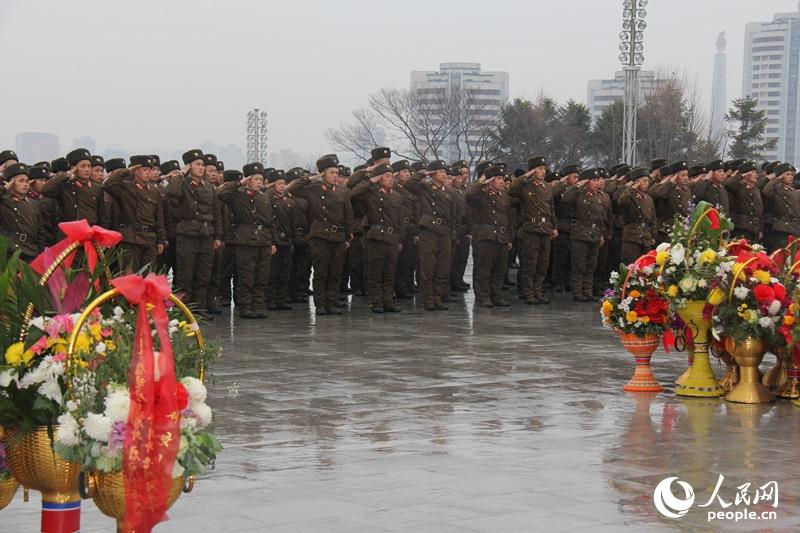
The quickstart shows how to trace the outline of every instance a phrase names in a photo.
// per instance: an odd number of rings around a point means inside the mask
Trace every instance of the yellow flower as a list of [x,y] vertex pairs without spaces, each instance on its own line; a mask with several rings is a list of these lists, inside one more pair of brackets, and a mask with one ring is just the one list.
[[656,255],[656,263],[661,266],[662,266],[666,263],[670,256],[669,252],[663,251],[659,251]]
[[75,350],[75,354],[84,353],[89,353],[90,349],[91,343],[90,337],[84,333],[80,333],[76,339]]
[[610,301],[606,300],[604,300],[602,304],[601,310],[603,315],[607,317],[609,317],[610,316],[613,309],[613,306]]
[[89,324],[88,330],[92,337],[96,340],[100,340],[101,338],[101,332],[102,328],[100,324],[99,323],[95,323],[90,325]]
[[638,318],[638,314],[634,311],[631,310],[626,313],[626,321],[629,323],[634,323],[636,322]]
[[674,285],[670,285],[667,291],[667,293],[668,297],[673,298],[677,297],[678,293],[678,286]]
[[643,317],[639,317],[639,322],[643,323],[644,324],[648,324],[650,321],[650,317],[648,316],[641,316]]
[[712,305],[719,305],[725,299],[725,292],[718,288],[711,289],[708,299],[708,303]]
[[789,310],[793,315],[797,313],[800,308],[796,303],[792,303],[789,307]]
[[641,295],[641,293],[639,291],[635,290],[628,292],[628,296],[635,299],[635,298],[639,298]]
[[709,264],[715,260],[717,255],[715,251],[711,249],[707,249],[700,253],[699,260],[700,263]]
[[109,339],[105,341],[106,347],[107,347],[107,351],[114,351],[116,348],[115,342],[114,341]]
[[784,325],[790,326],[794,324],[795,320],[794,316],[790,315],[785,315],[784,318],[784,322],[783,320]]
[[747,311],[748,316],[747,317],[748,322],[753,323],[757,322],[758,320],[758,314],[754,309],[753,311],[752,309]]
[[5,359],[6,363],[13,366],[17,366],[22,364],[23,360],[24,344],[20,341],[9,346],[5,354]]
[[765,284],[769,284],[771,279],[770,273],[762,270],[757,270],[753,273],[753,277],[757,279],[760,283]]
[[736,279],[741,281],[745,281],[746,279],[744,268],[743,269],[743,265],[744,264],[736,262],[732,268],[732,272],[738,272]]

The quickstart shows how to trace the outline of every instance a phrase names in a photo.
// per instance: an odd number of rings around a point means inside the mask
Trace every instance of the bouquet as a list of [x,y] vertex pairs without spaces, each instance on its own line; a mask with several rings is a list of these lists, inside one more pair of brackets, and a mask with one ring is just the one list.
[[609,282],[611,286],[606,290],[601,305],[601,316],[605,327],[640,336],[651,334],[661,335],[668,324],[668,303],[661,293],[657,277],[654,272],[655,254],[650,254],[645,256],[631,266],[620,265],[619,271],[612,272]]

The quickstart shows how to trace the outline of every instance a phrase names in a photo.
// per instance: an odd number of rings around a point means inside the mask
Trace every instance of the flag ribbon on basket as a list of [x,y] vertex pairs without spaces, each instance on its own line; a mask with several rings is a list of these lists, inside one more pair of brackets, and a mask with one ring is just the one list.
[[[76,221],[59,223],[59,228],[66,237],[35,258],[31,263],[31,267],[39,274],[43,274],[50,265],[52,259],[56,258],[69,246],[75,243],[82,244],[90,271],[94,272],[97,262],[97,253],[95,249],[95,245],[102,248],[109,248],[121,241],[122,236],[119,232],[108,230],[96,225],[91,226],[86,219]],[[71,266],[75,256],[75,251],[65,259],[64,264],[67,268]]]

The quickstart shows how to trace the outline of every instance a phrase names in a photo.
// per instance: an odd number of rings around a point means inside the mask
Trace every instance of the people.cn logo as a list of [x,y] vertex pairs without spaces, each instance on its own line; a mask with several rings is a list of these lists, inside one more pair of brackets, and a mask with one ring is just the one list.
[[694,503],[695,497],[694,491],[692,487],[689,483],[678,480],[677,483],[684,491],[684,499],[676,498],[672,492],[671,487],[672,483],[678,479],[677,477],[670,477],[663,480],[656,486],[653,497],[655,506],[660,513],[667,518],[676,519],[685,516]]

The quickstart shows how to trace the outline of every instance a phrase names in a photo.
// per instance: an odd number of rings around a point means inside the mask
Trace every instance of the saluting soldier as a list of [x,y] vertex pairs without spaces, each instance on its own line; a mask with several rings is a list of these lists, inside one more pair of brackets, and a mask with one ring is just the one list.
[[338,184],[339,162],[337,157],[332,154],[321,157],[316,163],[319,174],[312,177],[306,177],[293,181],[289,189],[295,197],[304,197],[308,202],[308,212],[311,223],[310,236],[310,249],[313,267],[313,293],[316,315],[337,315],[342,313],[338,309],[342,267],[347,246],[352,239],[352,230],[354,226],[353,214],[348,192]]
[[503,282],[507,269],[508,254],[512,246],[513,233],[512,218],[512,201],[506,192],[505,177],[506,166],[493,164],[484,170],[483,176],[467,190],[466,200],[471,208],[473,223],[472,227],[473,237],[473,286],[478,307],[506,307],[510,305],[503,297]]
[[650,183],[650,179],[647,169],[640,167],[633,167],[626,178],[626,183],[619,195],[617,201],[625,223],[622,232],[621,261],[625,264],[631,264],[655,245],[658,229],[658,222],[653,198],[647,193]]
[[[42,190],[44,196],[57,199],[59,203],[60,222],[65,222],[86,219],[91,226],[106,221],[106,207],[102,187],[91,180],[92,168],[91,155],[87,149],[77,149],[67,154],[66,159],[69,169],[65,172],[58,172],[45,184]],[[53,164],[54,168],[64,168],[59,165]]]
[[272,227],[273,221],[272,208],[267,194],[263,192],[264,171],[262,163],[254,162],[243,166],[244,179],[240,182],[229,181],[223,184],[218,191],[219,199],[229,207],[232,219],[236,254],[236,273],[235,300],[239,317],[245,319],[267,317],[267,310],[265,300],[267,283],[270,275],[272,255],[277,251],[273,243]]
[[549,300],[544,295],[543,284],[547,274],[551,249],[551,242],[558,237],[557,223],[553,191],[553,187],[544,181],[547,170],[545,157],[534,157],[527,160],[529,170],[521,176],[513,179],[507,195],[520,201],[520,219],[521,240],[519,253],[520,263],[518,272],[517,289],[526,303],[530,305],[549,304]]
[[171,269],[174,273],[176,269],[176,223],[174,215],[173,203],[168,194],[167,184],[169,179],[180,173],[180,163],[176,160],[170,160],[160,163],[158,173],[154,171],[151,177],[156,189],[161,197],[162,203],[163,216],[166,239],[163,252],[158,257],[158,269],[166,274]]
[[19,250],[21,259],[29,263],[38,256],[42,249],[43,228],[39,204],[36,200],[30,199],[27,195],[29,189],[28,178],[28,165],[17,163],[13,163],[5,166],[3,173],[5,181],[5,193],[0,201],[0,233],[7,237],[9,246],[8,253],[10,255]]
[[734,224],[733,235],[747,240],[751,242],[759,242],[763,236],[763,205],[761,193],[755,184],[758,178],[755,164],[751,162],[745,162],[737,167],[736,172],[725,181],[725,185],[730,194],[731,200],[731,217]]
[[374,313],[401,312],[395,301],[395,272],[399,250],[402,246],[403,238],[403,199],[399,191],[394,188],[394,176],[392,167],[385,162],[374,167],[368,175],[361,174],[349,182],[353,186],[351,197],[354,204],[360,204],[366,213],[367,221],[365,239],[366,254],[365,287],[370,309]]
[[[443,160],[435,160],[428,165],[428,170],[418,172],[411,176],[406,184],[406,188],[418,198],[420,238],[419,243],[419,281],[425,309],[429,311],[445,310],[449,307],[443,303],[443,298],[449,293],[449,274],[451,263],[451,240],[457,213],[455,194],[446,187],[447,165]],[[423,181],[423,178],[430,178],[430,181]]]
[[786,247],[790,236],[796,239],[800,234],[800,191],[793,188],[793,182],[796,171],[795,167],[787,163],[781,163],[774,168],[774,177],[763,187],[762,194],[765,199],[769,200],[773,207],[774,213],[774,219],[771,230],[765,237],[767,248],[771,251]]
[[15,152],[11,150],[5,150],[0,153],[0,172],[4,171],[5,167],[15,164],[19,163],[19,158]]
[[580,174],[578,183],[570,187],[562,194],[561,202],[572,205],[575,218],[571,228],[571,279],[570,284],[574,301],[580,302],[597,301],[593,290],[594,276],[600,248],[605,243],[605,236],[611,232],[612,216],[610,199],[602,190],[602,180],[597,169],[587,169]]
[[451,187],[456,196],[459,215],[457,216],[455,230],[456,240],[453,249],[450,277],[450,290],[457,292],[466,292],[471,286],[463,280],[469,256],[472,236],[469,212],[465,199],[467,188],[466,183],[469,177],[469,167],[465,161],[460,160],[452,165],[452,178]]
[[[352,210],[355,223],[353,230],[353,238],[346,250],[341,283],[341,293],[348,292],[358,296],[365,296],[365,259],[364,226],[366,213],[361,205],[355,205]],[[342,190],[349,197],[351,189],[349,183],[351,179],[364,172],[366,167],[362,166],[355,172],[351,174],[350,169],[343,165],[339,165],[339,184]],[[390,156],[389,148],[380,147],[372,150],[372,157],[368,160],[370,167],[374,165],[375,155],[388,161]]]
[[650,186],[648,192],[654,199],[656,206],[661,206],[659,221],[659,239],[663,242],[668,241],[668,233],[676,215],[687,217],[691,214],[690,207],[692,200],[692,191],[689,183],[688,166],[687,161],[679,161],[669,165],[669,170],[659,182]]
[[116,202],[119,220],[118,228],[123,237],[121,245],[123,269],[136,272],[146,265],[154,270],[157,255],[163,252],[166,233],[164,226],[162,197],[151,180],[152,161],[148,155],[135,155],[130,157],[130,168],[114,170],[102,184],[103,190],[109,194]]
[[[223,217],[223,236],[224,246],[223,251],[219,285],[219,299],[221,307],[230,307],[232,302],[235,298],[236,274],[236,238],[233,226],[233,219],[231,210],[226,203],[221,201]],[[233,182],[238,183],[242,181],[244,177],[242,172],[234,169],[223,170],[223,184]]]
[[[119,210],[114,199],[109,195],[107,191],[103,191],[103,195],[104,209],[106,214],[105,219],[107,223],[106,228],[114,230],[118,230],[119,222]],[[118,169],[127,169],[127,164],[124,158],[112,158],[105,162],[104,166],[106,174],[108,175]]]
[[553,267],[553,285],[568,290],[570,277],[571,259],[570,255],[571,243],[570,232],[574,214],[572,205],[560,202],[561,196],[566,189],[577,183],[579,174],[581,170],[578,164],[567,164],[560,172],[561,177],[558,181],[554,181],[552,186],[558,234],[555,240]]
[[[309,291],[309,282],[311,274],[311,258],[309,244],[309,235],[310,225],[308,215],[308,202],[305,198],[297,197],[287,190],[285,194],[292,199],[293,204],[292,211],[292,219],[294,223],[293,234],[293,246],[290,281],[290,300],[294,303],[302,303],[308,301]],[[303,169],[296,167],[286,172],[286,178],[287,186],[296,180],[304,177]]]
[[222,246],[222,220],[218,216],[219,209],[214,186],[204,179],[204,163],[202,150],[192,149],[182,155],[184,166],[181,173],[169,179],[167,190],[170,200],[173,204],[176,227],[176,284],[178,291],[183,293],[185,300],[195,305],[201,313],[207,310],[208,287],[211,275],[214,251]]
[[730,198],[724,183],[726,176],[722,160],[715,160],[708,163],[705,167],[707,174],[704,180],[702,180],[694,187],[694,194],[697,201],[705,201],[717,207],[723,215],[730,216]]
[[38,201],[41,215],[42,233],[42,247],[53,245],[57,239],[58,204],[55,199],[46,197],[41,193],[44,185],[50,177],[50,172],[46,166],[37,164],[28,168],[29,174],[29,190],[27,194],[28,198]]
[[281,170],[274,170],[267,177],[268,197],[271,203],[273,220],[273,243],[276,247],[276,252],[273,256],[267,288],[267,302],[269,310],[292,310],[289,300],[289,283],[295,224],[293,218],[293,200],[286,196],[285,192],[286,186],[285,172]]

